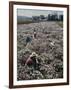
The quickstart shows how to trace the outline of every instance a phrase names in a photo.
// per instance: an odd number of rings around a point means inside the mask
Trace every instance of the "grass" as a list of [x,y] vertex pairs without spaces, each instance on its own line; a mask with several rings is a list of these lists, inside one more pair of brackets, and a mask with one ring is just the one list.
[[17,22],[17,24],[24,24],[35,23],[32,21],[21,21]]
[[63,28],[63,21],[56,21],[57,24],[62,28]]
[[[37,23],[33,21],[20,21],[22,22],[17,22],[17,24],[26,24],[33,23]],[[63,21],[56,21],[57,24],[62,28],[63,28]],[[49,22],[50,22],[50,21],[49,20]],[[52,22],[52,21],[51,20],[51,22]]]

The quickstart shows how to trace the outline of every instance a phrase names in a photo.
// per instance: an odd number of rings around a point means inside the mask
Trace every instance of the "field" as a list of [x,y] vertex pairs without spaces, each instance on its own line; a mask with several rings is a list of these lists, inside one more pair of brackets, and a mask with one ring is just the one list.
[[[63,30],[62,26],[63,28],[63,23],[58,21],[57,22],[55,21],[48,21],[46,22],[33,23],[25,24],[18,24],[17,27],[17,80],[25,80],[42,79],[50,79],[63,78]],[[25,63],[28,58],[32,53],[33,52],[34,52],[38,55],[37,57],[38,65],[36,62],[36,70],[33,65],[26,65],[25,67]],[[36,33],[36,38],[34,38],[34,29]],[[29,40],[25,40],[27,39],[28,36],[29,38]]]

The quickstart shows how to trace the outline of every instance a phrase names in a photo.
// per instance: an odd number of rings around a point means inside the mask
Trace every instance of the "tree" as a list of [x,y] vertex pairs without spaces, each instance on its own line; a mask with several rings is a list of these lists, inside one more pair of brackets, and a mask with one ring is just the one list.
[[40,19],[45,19],[45,16],[44,15],[40,15]]
[[49,13],[48,15],[48,19],[50,22],[51,18],[51,15]]
[[32,20],[35,21],[39,21],[39,18],[41,17],[37,16],[32,16]]
[[62,21],[63,21],[63,15],[59,15],[59,20]]

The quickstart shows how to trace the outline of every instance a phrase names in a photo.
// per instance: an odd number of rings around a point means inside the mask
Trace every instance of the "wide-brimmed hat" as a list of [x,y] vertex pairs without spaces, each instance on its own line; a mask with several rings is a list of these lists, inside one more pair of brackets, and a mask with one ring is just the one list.
[[32,55],[31,53],[30,57],[35,56],[36,56],[38,55],[34,52],[32,52]]

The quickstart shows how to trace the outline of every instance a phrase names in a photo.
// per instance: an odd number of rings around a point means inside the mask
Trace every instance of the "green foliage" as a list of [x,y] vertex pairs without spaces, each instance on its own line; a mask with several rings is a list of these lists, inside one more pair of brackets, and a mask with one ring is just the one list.
[[45,19],[45,16],[44,15],[40,15],[41,20],[42,19]]
[[63,21],[57,21],[56,23],[61,27],[63,28]]

